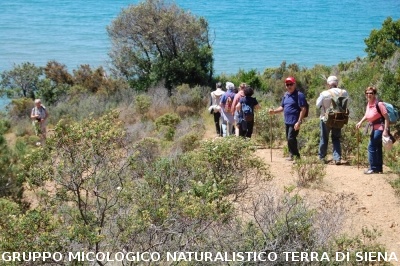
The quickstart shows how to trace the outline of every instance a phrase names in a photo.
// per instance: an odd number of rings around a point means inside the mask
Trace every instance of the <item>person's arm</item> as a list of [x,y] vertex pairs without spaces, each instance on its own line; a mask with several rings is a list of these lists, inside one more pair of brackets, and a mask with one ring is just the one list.
[[276,109],[271,109],[273,108],[269,109],[269,114],[274,114],[278,113],[283,112],[284,108],[281,106],[280,106]]
[[364,121],[366,120],[366,115],[364,115],[362,119],[356,124],[356,128],[359,129]]
[[36,114],[35,116],[35,108],[33,108],[31,112],[31,119],[36,120],[34,119],[39,120],[39,114]]
[[324,96],[322,92],[321,92],[319,96],[316,101],[316,106],[320,108],[322,105],[324,98]]
[[301,125],[305,115],[306,111],[306,107],[304,106],[299,108],[301,108],[301,109],[299,117],[299,119],[294,126],[294,128],[296,131],[300,129],[300,125]]
[[237,109],[238,104],[240,100],[240,98],[239,93],[238,95],[237,93],[233,99],[231,109],[230,111],[233,116],[236,110],[238,111],[241,109]]
[[389,126],[390,122],[388,113],[385,113],[383,116],[385,120],[384,125],[383,136],[387,137],[388,136],[390,132],[390,128]]
[[218,103],[222,109],[223,108],[224,108],[226,101],[225,95],[223,95],[222,97],[221,95],[220,102]]
[[36,119],[37,115],[34,115],[34,107],[31,112],[31,114],[30,118],[32,119]]
[[241,103],[239,101],[235,107],[236,111],[240,111],[241,107]]

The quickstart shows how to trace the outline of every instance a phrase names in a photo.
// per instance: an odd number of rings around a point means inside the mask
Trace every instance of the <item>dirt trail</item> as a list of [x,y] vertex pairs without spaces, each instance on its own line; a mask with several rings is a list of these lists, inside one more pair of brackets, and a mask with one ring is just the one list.
[[[388,174],[367,175],[363,174],[364,169],[346,165],[327,165],[326,174],[321,185],[315,188],[303,189],[303,193],[308,198],[318,199],[325,193],[330,193],[334,194],[341,193],[352,195],[352,202],[349,207],[345,231],[350,235],[353,233],[360,234],[363,226],[378,229],[382,235],[378,238],[378,242],[384,245],[388,252],[395,252],[398,257],[400,254],[400,198],[396,196],[392,188],[388,182],[388,178],[395,178]],[[282,150],[275,149],[273,152],[272,162],[271,162],[269,149],[257,150],[257,155],[270,165],[274,179],[273,183],[277,186],[283,189],[285,185],[295,184],[295,177],[291,173],[291,169],[292,163],[285,161]]]
[[[351,204],[349,204],[344,231],[347,235],[359,234],[364,226],[370,229],[375,228],[381,232],[381,236],[377,240],[378,243],[383,244],[388,252],[395,252],[399,260],[398,264],[392,265],[400,265],[400,197],[396,196],[393,189],[387,181],[397,178],[392,174],[388,174],[389,169],[384,167],[384,174],[380,174],[366,175],[363,173],[365,169],[361,167],[345,165],[327,165],[326,174],[321,184],[313,188],[301,189],[301,193],[308,199],[317,200],[323,195],[327,193],[336,194],[342,193],[351,195]],[[272,149],[272,163],[271,158],[270,149],[258,149],[256,153],[262,160],[270,166],[271,173],[274,177],[272,183],[279,189],[283,190],[285,186],[296,185],[295,176],[291,173],[292,167],[292,163],[285,160],[282,149]],[[214,138],[215,134],[209,129],[206,133],[206,139]]]

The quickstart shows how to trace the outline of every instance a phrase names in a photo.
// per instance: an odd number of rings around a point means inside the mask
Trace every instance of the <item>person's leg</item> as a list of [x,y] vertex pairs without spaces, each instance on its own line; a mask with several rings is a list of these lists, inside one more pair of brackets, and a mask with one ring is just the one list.
[[288,134],[287,138],[288,142],[289,152],[293,155],[291,156],[300,158],[300,154],[298,148],[297,135],[298,137],[299,129],[297,132],[294,128],[294,125],[287,125],[288,127]]
[[251,138],[253,132],[254,122],[255,121],[247,121],[247,131],[245,135],[247,138]]
[[214,112],[214,120],[216,132],[219,136],[221,134],[220,129],[220,120],[221,114],[218,112]]
[[329,132],[325,122],[324,123],[321,119],[320,124],[320,139],[318,155],[320,160],[323,160],[327,154],[328,140]]
[[375,172],[382,172],[383,159],[382,158],[382,131],[378,130],[372,130],[370,137],[370,141],[368,147],[368,157],[370,166],[370,170],[372,170]]
[[225,137],[227,136],[227,122],[224,120],[223,119],[221,124],[222,130],[222,136]]
[[228,127],[229,133],[228,135],[230,136],[231,135],[235,135],[234,122],[232,123],[228,123]]
[[285,124],[285,134],[287,142],[288,150],[290,159],[291,158],[293,158],[293,154],[291,152],[289,142],[289,137],[288,139],[289,133],[289,125]]
[[234,132],[235,130],[234,134],[237,136],[240,136],[241,129],[240,128],[239,120],[240,120],[239,116],[239,112],[235,111],[234,116],[235,123],[234,126]]
[[[247,130],[242,124],[238,124],[238,132],[239,132],[238,136],[245,137]],[[247,127],[247,126],[248,125],[244,126]]]
[[341,158],[341,145],[340,141],[341,137],[341,129],[339,128],[332,128],[331,132],[331,136],[333,149],[333,160],[335,160],[335,162],[339,162],[340,164]]

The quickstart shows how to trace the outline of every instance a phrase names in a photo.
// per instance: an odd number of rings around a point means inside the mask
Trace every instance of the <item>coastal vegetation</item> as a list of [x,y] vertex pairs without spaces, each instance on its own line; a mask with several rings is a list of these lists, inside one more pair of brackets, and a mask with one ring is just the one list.
[[[108,29],[113,46],[111,53],[113,68],[109,71],[102,67],[93,70],[89,65],[82,65],[70,73],[62,62],[50,61],[44,67],[27,62],[1,73],[0,92],[12,99],[0,121],[0,253],[28,251],[47,252],[105,252],[126,254],[132,252],[208,251],[214,254],[222,250],[232,254],[237,251],[283,254],[288,251],[316,251],[331,258],[336,251],[351,252],[350,264],[357,264],[354,251],[385,252],[385,248],[374,241],[379,232],[366,228],[358,235],[351,237],[341,234],[347,199],[345,195],[332,195],[321,200],[318,206],[311,205],[291,188],[276,192],[269,182],[273,177],[267,164],[253,154],[259,144],[280,147],[285,138],[281,121],[268,115],[268,108],[279,105],[284,90],[283,81],[288,75],[296,77],[298,89],[305,93],[309,102],[313,103],[325,86],[326,77],[333,74],[340,78],[339,86],[346,89],[351,97],[350,121],[343,131],[344,158],[351,164],[369,164],[365,154],[356,155],[358,146],[366,148],[368,139],[362,136],[358,143],[355,124],[364,114],[366,103],[363,92],[368,85],[377,86],[381,99],[400,107],[400,22],[387,17],[380,30],[375,30],[365,39],[367,58],[359,58],[332,66],[316,65],[310,68],[284,62],[276,68],[267,68],[262,72],[241,70],[235,75],[214,75],[212,69],[212,48],[209,40],[207,22],[160,0],[150,0],[123,10]],[[257,98],[263,107],[256,119],[256,138],[249,141],[233,137],[205,140],[206,127],[211,125],[207,109],[209,93],[216,81],[246,82],[255,89]],[[34,98],[40,98],[49,110],[48,137],[45,145],[39,147],[29,119]],[[299,139],[302,155],[315,157],[318,145],[318,111],[311,107],[309,118],[305,122]],[[299,182],[292,186],[306,186],[313,182],[322,182],[325,168],[306,158],[292,169],[299,177]],[[400,147],[397,143],[389,153],[385,153],[384,163],[399,177],[390,184],[400,192]],[[269,192],[258,197],[244,208],[238,208],[255,187],[270,187]],[[66,265],[87,265],[76,260],[56,262]],[[392,133],[399,139],[400,123],[391,127]],[[271,265],[284,265],[285,257],[278,257]],[[143,263],[125,260],[123,265],[135,265]],[[97,265],[107,264],[99,259]]]

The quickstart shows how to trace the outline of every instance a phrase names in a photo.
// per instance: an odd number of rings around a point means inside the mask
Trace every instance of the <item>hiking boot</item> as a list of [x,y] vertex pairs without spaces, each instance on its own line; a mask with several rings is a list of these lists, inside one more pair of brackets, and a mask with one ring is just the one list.
[[341,165],[342,164],[341,160],[335,160],[334,163],[336,165]]
[[373,169],[369,169],[365,171],[364,170],[364,174],[368,174],[366,175],[373,174],[380,174],[383,172],[372,170]]

